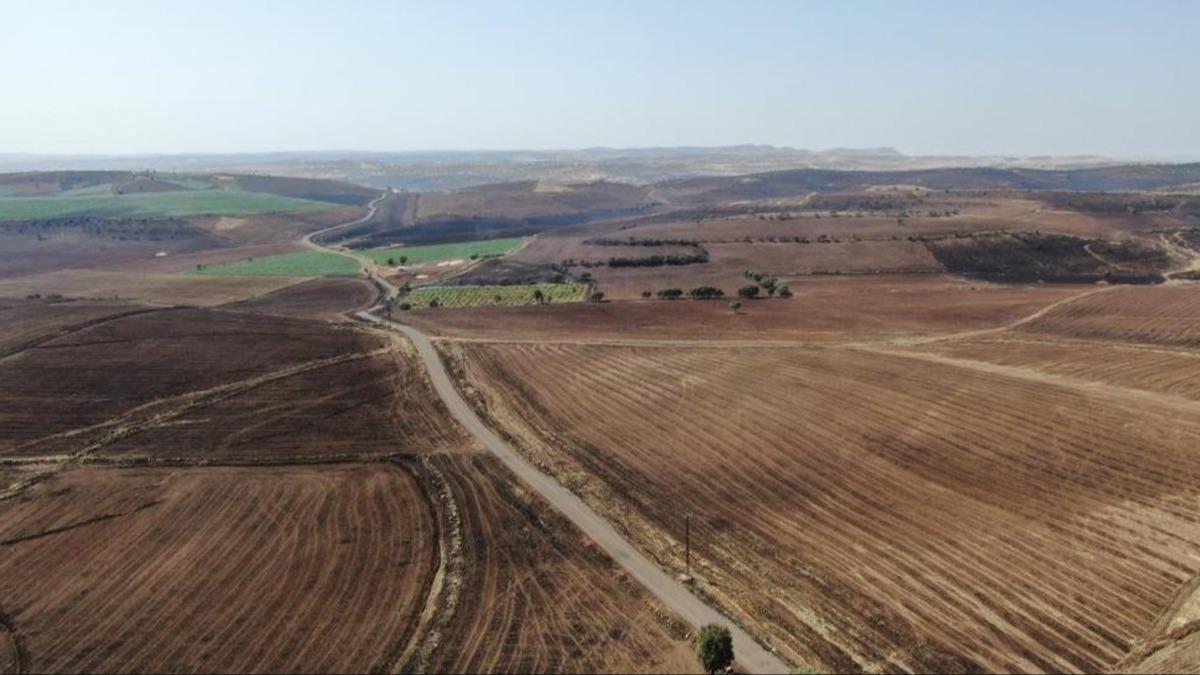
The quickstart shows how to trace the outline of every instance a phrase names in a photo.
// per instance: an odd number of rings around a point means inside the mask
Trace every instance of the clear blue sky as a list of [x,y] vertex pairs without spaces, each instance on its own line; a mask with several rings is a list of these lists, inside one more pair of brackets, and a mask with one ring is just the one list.
[[0,1],[0,152],[114,153],[303,150],[531,149],[764,143],[808,148],[894,146],[908,153],[1101,154],[1120,156],[1200,156],[1200,0],[1116,2],[976,2],[800,2],[608,2],[576,0],[557,2],[273,2]]

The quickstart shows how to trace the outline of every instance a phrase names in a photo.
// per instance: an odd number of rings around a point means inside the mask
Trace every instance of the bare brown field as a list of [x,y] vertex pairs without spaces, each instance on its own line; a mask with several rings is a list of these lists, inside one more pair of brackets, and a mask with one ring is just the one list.
[[947,357],[985,362],[1010,367],[1030,369],[1052,375],[1172,395],[1200,401],[1200,353],[1179,349],[1138,345],[1062,339],[1042,339],[1006,333],[995,337],[930,343],[922,348]]
[[278,244],[294,244],[302,235],[352,220],[364,213],[362,208],[347,206],[321,211],[281,214],[267,214],[233,217],[201,217],[189,219],[194,224],[238,246],[248,246]]
[[65,472],[0,505],[0,597],[26,647],[32,672],[362,672],[388,670],[416,624],[437,566],[437,526],[422,488],[412,475],[391,464],[291,468],[81,469]]
[[194,461],[272,461],[438,452],[471,447],[465,435],[451,419],[426,380],[418,360],[405,343],[400,343],[389,353],[331,363],[273,379],[188,411],[104,447],[104,455],[124,460],[142,458]]
[[682,569],[683,513],[692,513],[693,563],[707,591],[792,659],[838,670],[987,671],[1098,671],[1118,664],[1173,601],[1176,591],[1200,571],[1200,522],[1193,505],[1200,496],[1200,458],[1194,453],[1200,414],[1107,390],[1092,391],[899,356],[836,348],[730,348],[447,343],[442,346],[466,370],[469,394],[538,461],[622,526],[639,544],[671,569]]
[[125,305],[43,304],[4,301],[0,313],[23,312],[21,350],[0,362],[0,397],[12,404],[0,414],[0,560],[0,611],[14,630],[0,630],[0,662],[23,672],[358,672],[419,669],[501,672],[693,672],[695,663],[688,630],[537,497],[526,493],[496,460],[480,454],[442,408],[408,342],[348,325],[224,311],[165,309],[127,316],[105,316]]
[[159,253],[166,255],[183,255],[223,248],[223,243],[214,236],[184,236],[177,239],[157,240],[130,240],[96,236],[88,236],[70,233],[39,236],[31,235],[16,235],[0,232],[0,280],[8,280],[50,271],[104,269],[118,269],[124,266],[154,260]]
[[0,307],[0,322],[4,326],[0,331],[0,358],[69,332],[116,317],[149,311],[154,309],[129,303],[106,301],[93,302],[87,301],[57,302],[12,299]]
[[726,301],[660,300],[508,308],[484,307],[467,310],[444,309],[406,313],[405,319],[434,335],[467,339],[538,340],[646,340],[845,341],[880,337],[953,332],[1001,327],[1048,305],[1090,288],[1077,286],[1005,286],[932,275],[885,277],[815,277],[791,283],[795,298],[747,301],[735,315]]
[[49,295],[56,294],[71,298],[100,299],[119,299],[153,304],[213,306],[238,301],[254,295],[262,295],[296,283],[298,279],[283,277],[215,277],[149,273],[136,271],[89,270],[67,270],[59,272],[47,272],[8,279],[0,279],[0,297],[24,297],[31,294]]
[[1200,346],[1200,287],[1189,282],[1152,287],[1133,287],[1121,288],[1065,305],[1046,315],[1021,327],[1022,331],[1037,334],[1097,340],[1107,340],[1192,348]]
[[901,273],[940,272],[944,269],[922,243],[900,240],[802,244],[794,243],[711,244],[705,247],[711,252],[711,265],[743,270],[751,269],[777,276],[787,277],[827,272],[858,273]]
[[445,638],[431,652],[426,663],[430,672],[697,672],[687,628],[664,612],[647,592],[628,579],[620,569],[547,505],[516,486],[511,475],[492,456],[460,456],[434,457],[458,503],[464,532],[462,590],[456,601],[459,608],[444,629]]
[[[326,323],[207,310],[179,309],[137,314],[82,327],[17,352],[0,362],[0,397],[8,403],[0,412],[0,454],[18,453],[21,446],[36,454],[77,448],[83,439],[62,433],[109,421],[124,424],[118,417],[133,413],[148,405],[169,406],[173,398],[232,383],[250,381],[280,371],[324,364],[331,359],[381,349],[386,341],[350,327],[334,330]],[[142,413],[156,414],[153,406]]]
[[297,318],[332,320],[345,319],[345,313],[366,309],[374,303],[379,294],[374,285],[365,279],[335,278],[325,278],[306,281],[257,297],[223,306],[224,309]]
[[636,208],[649,202],[646,188],[619,183],[598,182],[556,185],[541,184],[537,180],[479,186],[446,192],[433,192],[421,195],[416,215],[417,222],[479,217],[521,219],[579,215],[599,211],[615,211]]

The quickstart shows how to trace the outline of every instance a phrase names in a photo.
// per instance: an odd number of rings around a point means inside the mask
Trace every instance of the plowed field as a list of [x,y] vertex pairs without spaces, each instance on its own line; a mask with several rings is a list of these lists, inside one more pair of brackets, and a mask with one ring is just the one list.
[[29,670],[37,672],[343,672],[387,669],[415,625],[437,564],[435,522],[421,488],[410,474],[393,465],[292,468],[82,469],[66,472],[0,505],[0,601],[29,652]]
[[460,456],[434,457],[445,476],[461,512],[463,528],[463,585],[456,612],[445,630],[446,638],[433,652],[428,662],[429,672],[694,672],[696,667],[685,627],[664,613],[647,592],[627,578],[625,574],[542,501],[518,488],[502,465],[491,456]]
[[1200,346],[1200,287],[1191,282],[1185,284],[1144,287],[1122,287],[1070,303],[1022,327],[1026,331],[1038,334],[1090,339],[1109,340],[1191,348]]
[[1104,389],[1089,390],[902,356],[836,348],[649,347],[461,343],[445,345],[465,368],[477,401],[535,457],[627,529],[640,544],[671,567],[682,568],[683,514],[692,513],[693,564],[708,591],[793,659],[835,669],[1095,671],[1116,665],[1171,604],[1177,590],[1200,571],[1200,521],[1194,505],[1200,497],[1200,414]]

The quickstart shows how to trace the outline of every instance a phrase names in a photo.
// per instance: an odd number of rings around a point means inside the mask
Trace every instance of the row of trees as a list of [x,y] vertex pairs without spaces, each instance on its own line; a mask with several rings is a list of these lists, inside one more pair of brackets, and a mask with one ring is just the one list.
[[623,239],[599,237],[585,240],[581,243],[586,245],[603,246],[645,246],[649,247],[668,246],[699,246],[698,240],[694,239],[662,238],[636,238],[631,236]]
[[[789,298],[794,295],[787,286],[780,285],[772,286],[770,291],[763,293],[759,285],[748,285],[738,289],[737,296],[744,299],[755,299],[767,295],[784,298]],[[700,286],[692,289],[685,294],[693,299],[702,300],[718,299],[726,296],[722,289],[711,286]],[[641,292],[644,300],[655,296],[661,299],[672,300],[684,297],[685,293],[682,289],[673,287],[661,289],[656,292],[646,291]]]

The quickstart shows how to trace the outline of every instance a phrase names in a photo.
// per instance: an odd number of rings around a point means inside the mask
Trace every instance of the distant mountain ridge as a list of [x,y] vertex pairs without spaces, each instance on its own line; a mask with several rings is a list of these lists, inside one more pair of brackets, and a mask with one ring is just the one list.
[[842,171],[901,171],[952,168],[986,168],[1064,170],[1139,163],[1093,155],[1017,157],[1011,156],[910,156],[893,147],[855,148],[840,147],[817,151],[777,146],[749,144],[717,147],[690,146],[639,148],[596,147],[560,150],[433,151],[379,152],[343,150],[216,154],[74,155],[0,154],[0,172],[70,169],[79,170],[148,170],[186,172],[230,172],[338,180],[373,187],[428,191],[446,190],[485,184],[533,180],[573,182],[604,180],[644,185],[670,180],[745,175],[787,170],[814,169]]

